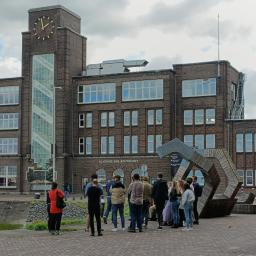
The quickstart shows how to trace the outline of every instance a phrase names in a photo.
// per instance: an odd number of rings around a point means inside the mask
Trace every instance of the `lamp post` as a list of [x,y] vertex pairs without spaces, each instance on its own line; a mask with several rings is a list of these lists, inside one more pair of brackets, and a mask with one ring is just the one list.
[[53,182],[57,181],[56,180],[57,175],[56,170],[56,131],[56,106],[55,108],[56,100],[56,89],[62,89],[62,87],[57,87],[53,86],[53,150],[52,159],[53,175]]

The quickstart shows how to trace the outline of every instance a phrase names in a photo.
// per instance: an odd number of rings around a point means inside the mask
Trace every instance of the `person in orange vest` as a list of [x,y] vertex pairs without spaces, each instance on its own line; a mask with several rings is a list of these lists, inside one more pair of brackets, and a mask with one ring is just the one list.
[[49,218],[48,222],[48,226],[49,232],[53,235],[59,235],[62,215],[63,213],[63,207],[62,209],[57,207],[56,205],[57,197],[61,200],[63,200],[64,196],[64,192],[62,190],[58,189],[57,190],[58,184],[55,182],[52,183],[52,188],[47,194],[47,201]]

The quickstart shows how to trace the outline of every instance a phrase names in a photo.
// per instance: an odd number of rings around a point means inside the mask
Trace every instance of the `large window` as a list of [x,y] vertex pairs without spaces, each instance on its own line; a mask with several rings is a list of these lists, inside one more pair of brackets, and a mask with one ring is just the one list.
[[253,170],[247,170],[245,171],[246,175],[246,186],[253,186]]
[[236,135],[236,152],[244,152],[243,134],[239,133],[237,134]]
[[193,110],[184,110],[184,125],[192,125],[193,123]]
[[215,148],[215,134],[207,134],[206,137],[206,148]]
[[204,149],[204,135],[200,135],[198,134],[196,135],[195,136],[195,148],[200,149]]
[[19,129],[18,128],[18,123],[19,117],[19,113],[0,113],[0,130]]
[[208,78],[210,79],[202,80],[204,79],[188,80],[183,80],[182,83],[182,97],[189,97],[208,96],[212,96],[216,95],[216,78]]
[[102,112],[101,115],[101,127],[114,127],[115,125],[115,113],[113,112]]
[[204,124],[204,109],[199,109],[195,110],[195,125],[200,125]]
[[86,151],[86,155],[91,155],[92,153],[92,137],[87,137],[85,138],[86,144],[86,149],[85,147]]
[[16,138],[0,138],[0,155],[14,154],[18,154],[18,139]]
[[162,123],[162,118],[163,112],[162,114],[162,109],[151,109],[153,110],[148,110],[147,113],[147,121],[148,125],[152,125],[156,124],[157,125],[161,125]]
[[114,154],[115,148],[115,141],[114,136],[101,136],[101,154]]
[[14,105],[19,104],[19,87],[17,86],[9,86],[7,87],[0,87],[0,105]]
[[124,125],[124,126],[128,126],[132,125],[133,126],[137,126],[138,124],[138,110],[134,110],[132,111],[124,111],[123,117]]
[[158,135],[160,134],[156,135],[148,135],[147,140],[147,151],[148,153],[152,153],[156,152],[156,149],[160,146],[162,145],[162,135]]
[[17,170],[17,166],[0,166],[0,188],[16,188],[16,184]]
[[215,109],[206,109],[206,124],[215,124]]
[[136,135],[132,135],[134,136],[124,136],[123,147],[124,147],[123,152],[124,150],[124,154],[128,154],[132,153],[133,154],[137,154],[138,152],[138,136]]
[[103,84],[79,85],[78,89],[78,103],[90,104],[95,103],[100,103],[115,102],[116,100],[116,87],[115,83],[105,83]]
[[148,100],[152,100],[163,99],[163,80],[159,79],[160,80],[147,80],[137,81],[123,82],[122,87],[122,100],[125,101],[135,101]]
[[193,147],[193,135],[184,135],[184,144],[185,144],[190,147]]
[[245,136],[245,152],[252,152],[253,150],[253,134],[251,133],[246,133]]

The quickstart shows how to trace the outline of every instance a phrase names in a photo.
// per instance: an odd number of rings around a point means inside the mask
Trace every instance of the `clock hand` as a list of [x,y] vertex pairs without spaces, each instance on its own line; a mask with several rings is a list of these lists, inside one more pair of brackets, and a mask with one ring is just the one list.
[[43,22],[41,17],[40,19],[41,25],[41,29],[44,30],[44,27]]
[[43,26],[43,29],[47,27],[50,23],[47,23],[47,24]]

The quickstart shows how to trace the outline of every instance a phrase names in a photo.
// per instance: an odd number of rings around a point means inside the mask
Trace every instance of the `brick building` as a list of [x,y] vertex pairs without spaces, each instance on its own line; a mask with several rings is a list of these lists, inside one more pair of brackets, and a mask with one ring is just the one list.
[[69,182],[76,191],[80,191],[83,184],[93,173],[97,172],[102,183],[117,173],[123,177],[125,183],[129,183],[131,174],[136,172],[154,179],[160,170],[169,180],[173,174],[169,158],[160,159],[155,152],[157,147],[177,137],[189,145],[198,149],[209,148],[226,148],[232,157],[246,186],[255,187],[255,128],[256,120],[244,120],[243,75],[231,66],[228,61],[182,64],[174,65],[172,69],[135,72],[129,72],[129,68],[148,64],[145,60],[130,61],[120,60],[110,61],[86,66],[86,38],[80,34],[80,17],[60,5],[29,10],[29,26],[27,32],[22,33],[22,78],[0,79],[0,190],[15,192],[28,192],[45,189],[45,180],[49,181],[55,179],[60,183]]

